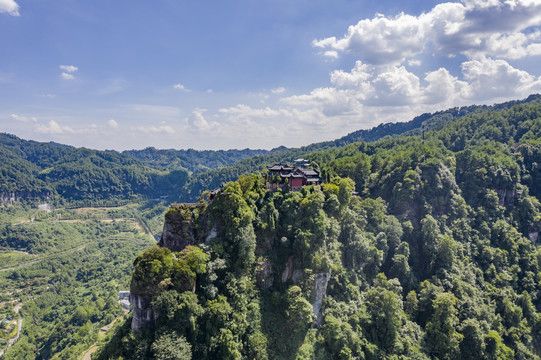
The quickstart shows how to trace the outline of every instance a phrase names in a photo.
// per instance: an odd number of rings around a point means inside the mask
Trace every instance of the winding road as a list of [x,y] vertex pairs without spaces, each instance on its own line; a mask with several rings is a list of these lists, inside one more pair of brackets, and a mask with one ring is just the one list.
[[14,337],[8,340],[8,344],[6,348],[0,351],[0,358],[4,353],[4,352],[8,350],[19,338],[22,330],[23,321],[23,317],[19,314],[19,312],[23,304],[21,303],[14,307],[14,312],[17,314],[19,318],[18,323],[18,328],[17,335]]

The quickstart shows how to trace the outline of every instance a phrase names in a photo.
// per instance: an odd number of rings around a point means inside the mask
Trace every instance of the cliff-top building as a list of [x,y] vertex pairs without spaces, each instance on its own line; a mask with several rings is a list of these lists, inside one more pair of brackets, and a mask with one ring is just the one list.
[[268,167],[267,186],[267,190],[276,190],[278,187],[283,188],[288,181],[290,190],[297,191],[306,185],[311,185],[320,184],[323,182],[320,176],[320,172],[316,169],[308,169],[305,167],[309,166],[309,162],[304,159],[298,159],[294,161],[296,166],[300,163],[299,167],[294,167],[284,163],[277,163],[270,167]]

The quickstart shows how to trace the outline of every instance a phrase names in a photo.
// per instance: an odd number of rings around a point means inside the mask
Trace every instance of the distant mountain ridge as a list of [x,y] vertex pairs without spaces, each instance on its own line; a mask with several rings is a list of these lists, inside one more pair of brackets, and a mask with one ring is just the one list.
[[68,199],[103,199],[113,197],[127,199],[134,195],[147,197],[168,196],[173,200],[188,201],[196,199],[204,190],[216,188],[223,183],[236,179],[239,175],[260,171],[273,162],[287,161],[332,148],[338,148],[357,142],[372,142],[387,137],[406,135],[419,135],[424,130],[438,129],[465,116],[506,109],[519,104],[532,103],[541,99],[541,95],[535,94],[523,100],[511,101],[491,106],[477,105],[453,108],[441,112],[423,114],[407,122],[381,124],[371,129],[355,131],[336,140],[316,143],[298,148],[289,148],[282,146],[269,150],[254,149],[206,151],[146,148],[142,150],[116,151],[101,151],[84,148],[78,148],[52,142],[46,143],[24,140],[9,134],[0,134],[0,194],[5,198],[18,198],[52,196]]
[[339,148],[357,142],[372,142],[387,137],[392,137],[404,135],[408,136],[421,134],[424,123],[425,130],[437,130],[450,123],[471,115],[480,114],[492,111],[499,111],[510,108],[516,105],[538,102],[541,100],[541,95],[534,94],[523,100],[511,101],[491,106],[483,105],[479,106],[475,105],[462,107],[457,107],[434,113],[426,113],[416,117],[409,122],[381,124],[369,130],[358,130],[333,141],[321,142],[298,148],[276,148],[267,154],[245,159],[232,166],[213,170],[205,173],[196,174],[190,177],[185,185],[178,193],[178,198],[184,200],[195,200],[203,190],[218,188],[221,184],[234,180],[240,175],[264,170],[270,164],[277,162],[287,162],[300,157],[306,157],[310,158],[309,154],[335,148]]
[[9,134],[0,134],[0,192],[3,198],[15,199],[47,196],[75,200],[90,200],[119,198],[128,199],[133,195],[153,196],[167,194],[171,188],[182,185],[189,175],[186,170],[169,171],[165,172],[151,167],[129,156],[113,151],[101,151],[84,148],[76,148],[53,143],[42,143],[24,140]]
[[153,147],[148,147],[142,150],[131,150],[123,151],[122,154],[125,154],[154,167],[166,170],[176,170],[185,169],[193,173],[198,173],[225,166],[229,166],[234,164],[243,159],[255,156],[268,154],[268,150],[257,149],[253,150],[248,148],[241,150],[231,149],[233,150],[204,150],[200,151],[192,149],[183,150],[169,149],[157,149]]

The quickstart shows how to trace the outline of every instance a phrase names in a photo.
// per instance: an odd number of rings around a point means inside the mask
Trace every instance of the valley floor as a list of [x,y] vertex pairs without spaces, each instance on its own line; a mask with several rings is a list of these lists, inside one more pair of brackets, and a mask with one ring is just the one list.
[[[8,331],[0,329],[0,355],[4,359],[55,359],[64,358],[77,359],[90,356],[98,347],[99,341],[105,341],[118,318],[125,316],[117,297],[118,291],[128,289],[133,259],[138,253],[155,242],[154,234],[160,232],[161,222],[145,214],[144,204],[137,203],[119,207],[102,208],[57,209],[49,213],[15,207],[0,208],[0,286],[0,320],[20,319],[16,321],[11,320]],[[150,207],[161,218],[165,205]]]

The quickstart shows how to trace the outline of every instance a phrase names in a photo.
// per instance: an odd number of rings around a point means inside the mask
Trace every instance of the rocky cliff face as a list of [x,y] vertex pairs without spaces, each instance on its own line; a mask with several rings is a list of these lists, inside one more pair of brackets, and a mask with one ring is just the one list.
[[274,269],[273,264],[269,261],[262,261],[257,263],[256,282],[257,286],[261,289],[267,289],[273,286],[274,280]]
[[27,191],[22,192],[0,192],[0,204],[12,204],[18,201],[29,198],[41,198],[45,199],[51,196],[51,193],[47,191],[33,192]]
[[[180,251],[188,246],[196,243],[195,218],[195,212],[201,206],[197,205],[190,206],[181,204],[181,205],[173,207],[166,212],[162,236],[159,243],[160,246],[165,247],[173,251]],[[148,288],[131,287],[130,302],[133,308],[133,317],[131,327],[132,331],[137,332],[144,328],[151,328],[155,327],[158,315],[151,307],[150,305],[153,298],[150,294],[154,293]],[[150,284],[154,286],[158,284]]]
[[328,284],[330,277],[330,272],[325,272],[323,273],[319,273],[315,275],[314,285],[315,291],[315,300],[313,304],[312,303],[313,308],[313,312],[316,317],[315,324],[319,326],[322,322],[323,318],[321,313],[322,301],[326,294]]
[[499,199],[499,204],[500,206],[511,207],[514,205],[516,196],[516,190],[514,189],[498,189],[497,192]]
[[529,237],[530,241],[534,244],[536,244],[539,238],[539,232],[537,231],[533,231],[529,233]]
[[131,326],[132,331],[137,332],[144,328],[151,328],[155,326],[157,319],[157,314],[150,308],[150,304],[152,300],[152,296],[146,296],[134,294],[130,294],[130,303],[133,309],[133,317],[132,321]]
[[159,243],[162,246],[168,248],[173,251],[182,251],[186,246],[195,244],[195,217],[194,212],[197,208],[194,206],[180,206],[178,207],[172,208],[166,213],[162,236]]
[[284,270],[282,273],[281,279],[282,283],[286,283],[289,279],[291,279],[293,274],[294,268],[294,261],[295,257],[293,256],[289,256],[289,257]]

